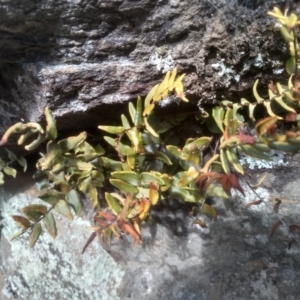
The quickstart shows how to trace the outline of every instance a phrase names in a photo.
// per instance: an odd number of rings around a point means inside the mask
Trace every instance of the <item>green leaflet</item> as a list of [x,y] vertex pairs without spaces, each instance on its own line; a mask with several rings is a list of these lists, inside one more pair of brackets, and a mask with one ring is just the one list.
[[105,198],[110,208],[113,212],[115,215],[119,215],[122,210],[122,208],[119,203],[111,194],[106,192],[105,194]]
[[73,209],[76,215],[79,215],[82,209],[82,206],[80,197],[77,191],[75,190],[70,190],[66,196],[66,200],[70,205]]
[[109,133],[113,134],[118,135],[122,134],[125,130],[126,129],[122,126],[98,126],[98,128]]
[[114,186],[118,188],[122,193],[127,194],[125,193],[130,193],[131,195],[135,195],[138,191],[138,189],[134,186],[122,180],[118,179],[109,179],[110,183]]
[[40,223],[35,224],[32,228],[32,230],[30,236],[30,248],[34,247],[34,246],[38,239],[42,231],[42,228]]
[[173,197],[182,199],[186,202],[198,203],[202,203],[204,201],[205,197],[205,195],[200,192],[198,188],[180,188],[173,185],[172,185],[169,190],[170,195]]
[[238,148],[241,151],[245,154],[251,157],[257,158],[259,159],[272,160],[272,157],[271,157],[263,151],[261,151],[253,145],[246,144],[244,145],[239,145]]
[[34,222],[40,221],[38,220],[47,213],[47,208],[45,205],[37,204],[33,204],[27,206],[22,209],[22,213],[30,220]]
[[120,179],[127,182],[128,183],[134,186],[138,186],[140,181],[140,174],[137,173],[132,171],[117,171],[110,174],[116,179]]
[[212,114],[213,118],[215,121],[219,129],[223,132],[224,132],[223,124],[223,120],[225,112],[224,108],[222,107],[214,107],[212,111]]
[[87,136],[87,134],[86,132],[82,132],[77,136],[69,137],[65,139],[60,140],[58,143],[58,144],[60,148],[63,153],[67,152],[75,148],[85,140]]
[[73,215],[70,209],[70,207],[66,200],[61,200],[63,199],[59,200],[55,206],[55,209],[57,212],[70,220],[73,220]]
[[51,109],[50,111],[49,107],[46,107],[44,112],[46,119],[47,122],[46,131],[47,138],[51,140],[55,140],[57,137],[57,131],[55,119],[52,114]]
[[157,181],[159,185],[163,185],[165,184],[163,179],[160,178],[160,177],[153,173],[147,172],[142,172],[141,174],[141,178],[140,182],[142,186],[149,186],[151,182],[156,181]]
[[127,161],[126,159],[128,166],[131,168],[129,169],[134,169],[135,166],[136,152],[134,148],[129,148],[126,154],[127,156]]
[[8,166],[5,166],[3,169],[3,170],[6,174],[11,176],[15,178],[16,178],[17,172],[15,169]]
[[50,211],[45,217],[43,220],[45,227],[50,235],[55,239],[57,235],[57,232],[56,223],[53,215]]

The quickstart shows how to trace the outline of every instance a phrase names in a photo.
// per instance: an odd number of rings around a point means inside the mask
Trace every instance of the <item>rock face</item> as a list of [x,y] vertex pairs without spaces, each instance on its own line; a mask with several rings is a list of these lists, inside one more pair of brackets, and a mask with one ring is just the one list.
[[[115,118],[116,109],[123,109],[120,104],[135,98],[139,94],[143,95],[159,80],[167,70],[177,66],[180,72],[188,73],[185,82],[188,97],[194,104],[208,102],[225,97],[239,97],[248,93],[254,81],[259,75],[265,83],[283,74],[283,61],[286,50],[283,40],[274,32],[271,19],[265,15],[276,4],[283,6],[285,1],[242,1],[224,0],[220,1],[176,0],[162,1],[144,0],[57,1],[51,0],[40,2],[28,0],[25,1],[2,1],[0,5],[0,63],[1,67],[0,96],[0,132],[4,131],[8,126],[22,118],[26,121],[36,121],[40,119],[45,105],[50,106],[57,116],[60,130],[83,129],[99,125],[100,121]],[[119,104],[113,108],[110,104]]]
[[[276,198],[283,200],[278,211],[288,224],[300,224],[299,209],[299,162],[290,162],[288,166],[268,171],[265,182],[256,191],[267,203],[246,208],[247,203],[257,200],[257,196],[245,186],[245,198],[235,192],[229,200],[213,199],[218,215],[218,221],[212,221],[208,218],[201,217],[210,227],[204,230],[193,224],[194,219],[190,217],[191,206],[178,201],[164,201],[151,215],[153,221],[152,225],[145,225],[142,232],[143,245],[133,248],[133,241],[125,236],[119,241],[113,240],[111,247],[106,247],[107,253],[95,240],[81,256],[81,251],[91,232],[84,228],[89,225],[90,216],[86,212],[73,222],[57,217],[59,236],[54,240],[45,232],[34,248],[30,249],[27,235],[11,242],[7,240],[19,229],[11,219],[11,214],[19,214],[20,208],[30,203],[38,203],[32,179],[28,177],[19,178],[18,188],[10,184],[8,190],[1,189],[1,214],[0,277],[1,299],[30,299],[34,300],[47,299],[88,299],[106,299],[110,300],[145,299],[209,300],[214,299],[237,300],[283,299],[298,300],[300,291],[299,244],[293,244],[289,251],[287,245],[291,238],[287,229],[281,225],[270,238],[271,227],[279,220],[272,210]],[[253,178],[249,181],[254,184],[262,176],[264,171],[251,171]],[[299,161],[299,154],[295,159]]]

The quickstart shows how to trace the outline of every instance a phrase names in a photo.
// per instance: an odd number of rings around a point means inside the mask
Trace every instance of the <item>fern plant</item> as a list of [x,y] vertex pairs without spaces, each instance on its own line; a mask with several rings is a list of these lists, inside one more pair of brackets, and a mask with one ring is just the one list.
[[[257,103],[251,103],[243,98],[238,104],[225,100],[212,109],[211,116],[206,111],[197,113],[195,117],[196,122],[206,123],[208,129],[212,132],[211,136],[196,136],[189,130],[190,135],[183,142],[176,136],[179,127],[186,122],[187,116],[175,116],[162,120],[154,114],[156,105],[173,93],[184,102],[188,101],[184,93],[183,81],[185,74],[177,76],[177,69],[167,72],[162,82],[154,86],[143,100],[140,96],[135,103],[129,102],[127,114],[122,114],[119,126],[99,125],[98,129],[106,134],[103,138],[107,145],[92,145],[88,143],[86,132],[59,140],[55,120],[49,108],[45,108],[46,127],[30,122],[25,124],[20,122],[10,127],[1,138],[0,145],[4,145],[12,134],[19,134],[18,144],[24,146],[25,150],[31,151],[45,145],[45,150],[36,164],[37,176],[41,190],[39,197],[45,204],[28,205],[22,209],[23,215],[12,216],[22,229],[11,238],[16,238],[26,232],[30,232],[30,247],[35,244],[44,229],[55,239],[57,232],[54,210],[70,220],[81,212],[83,199],[90,199],[96,209],[93,226],[89,228],[92,232],[83,250],[97,237],[109,242],[113,236],[119,238],[124,234],[129,234],[136,245],[142,242],[142,224],[149,219],[152,207],[167,197],[175,197],[194,204],[193,214],[196,218],[195,222],[203,227],[207,226],[200,218],[200,214],[207,214],[216,219],[217,214],[214,208],[205,202],[208,197],[215,196],[228,198],[233,188],[244,194],[240,180],[245,173],[240,161],[240,153],[257,158],[271,160],[269,153],[270,149],[293,153],[300,151],[300,131],[290,131],[279,134],[276,129],[276,123],[280,120],[297,122],[299,110],[298,54],[299,50],[297,29],[300,23],[295,15],[284,16],[277,7],[269,14],[281,22],[281,32],[288,43],[291,56],[286,65],[287,70],[291,75],[286,85],[270,83],[268,87],[268,99],[262,98],[257,91],[258,80],[254,84],[252,90]],[[255,122],[255,110],[263,104],[269,116],[256,124],[256,136],[245,133],[243,129],[247,117]],[[3,177],[2,170],[9,175],[15,176],[15,172],[0,160],[0,184]],[[114,148],[114,153],[108,156],[105,152],[106,147]],[[10,163],[18,159],[12,154],[8,151]],[[241,109],[248,106],[248,116],[243,115]],[[26,168],[25,160],[18,158],[19,164]],[[272,234],[279,225],[273,227]]]

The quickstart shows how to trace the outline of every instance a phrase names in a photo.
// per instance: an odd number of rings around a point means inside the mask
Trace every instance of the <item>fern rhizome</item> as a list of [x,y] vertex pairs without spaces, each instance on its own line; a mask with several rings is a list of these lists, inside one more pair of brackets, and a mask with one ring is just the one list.
[[[53,210],[71,220],[81,213],[83,199],[90,199],[95,207],[94,225],[89,228],[92,232],[91,236],[84,247],[83,252],[95,236],[109,242],[113,236],[118,238],[127,233],[133,238],[134,244],[142,243],[141,232],[141,224],[149,219],[151,208],[167,197],[179,198],[194,205],[193,214],[196,219],[196,223],[203,227],[207,226],[198,216],[202,214],[207,214],[216,220],[217,211],[205,201],[209,197],[215,196],[226,198],[230,196],[231,188],[245,194],[241,183],[244,173],[244,169],[240,162],[240,154],[266,160],[273,160],[269,153],[273,149],[287,153],[297,153],[300,149],[300,108],[299,54],[300,50],[297,38],[300,22],[295,14],[285,15],[276,7],[268,14],[276,19],[280,27],[280,32],[288,44],[290,57],[286,63],[286,69],[290,76],[286,84],[278,83],[270,83],[268,87],[268,99],[261,97],[257,91],[258,80],[253,84],[254,103],[242,98],[238,104],[224,99],[209,112],[199,110],[196,114],[176,115],[163,119],[158,117],[155,112],[156,106],[172,94],[184,102],[188,102],[184,92],[183,81],[185,74],[178,76],[176,68],[166,74],[162,82],[154,86],[143,100],[140,96],[135,103],[129,101],[128,114],[121,114],[119,126],[102,125],[97,128],[104,134],[103,139],[107,146],[87,143],[87,132],[59,140],[55,120],[50,109],[45,107],[46,127],[34,122],[13,124],[5,133],[0,142],[3,146],[12,135],[19,134],[18,144],[29,151],[45,146],[45,150],[36,164],[37,171],[35,176],[39,182],[41,204],[31,204],[22,209],[22,215],[13,215],[13,220],[22,228],[11,239],[30,232],[30,247],[33,247],[44,229],[54,238],[58,235]],[[205,124],[210,132],[207,136],[196,136],[190,132],[191,137],[183,139],[178,136],[178,130],[191,117],[198,123]],[[26,170],[26,160],[7,150],[9,160],[0,159],[0,184],[4,184],[4,174],[16,177],[17,173],[12,164],[16,161]],[[255,126],[256,135],[250,135],[242,130],[247,120],[255,122],[255,110],[265,106],[266,117],[258,121]],[[289,228],[292,238],[290,245],[297,241],[292,231],[300,228],[296,225],[288,226],[278,212],[278,203],[273,209],[278,218],[272,229],[272,235],[280,224]],[[279,134],[276,128],[278,122],[293,122],[295,130]],[[106,155],[105,151],[107,147],[113,148],[113,154]],[[258,195],[259,200],[255,204],[262,202]]]

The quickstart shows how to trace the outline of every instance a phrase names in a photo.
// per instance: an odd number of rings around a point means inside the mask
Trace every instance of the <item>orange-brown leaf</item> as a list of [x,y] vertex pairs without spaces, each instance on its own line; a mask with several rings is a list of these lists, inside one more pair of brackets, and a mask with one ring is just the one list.
[[271,229],[271,233],[270,236],[272,237],[276,229],[281,225],[282,225],[282,222],[281,221],[277,221],[272,227]]
[[[114,222],[116,220],[116,216],[113,215],[107,212],[101,211],[99,211],[97,212],[98,216],[102,217],[107,220],[111,222]],[[96,219],[98,219],[97,216]]]
[[134,241],[134,245],[141,244],[142,242],[140,235],[137,232],[129,223],[124,221],[123,219],[119,218],[118,220],[118,224],[122,232],[130,234],[133,237]]
[[221,183],[223,188],[226,193],[230,194],[231,187],[232,188],[236,189],[239,191],[245,196],[243,188],[242,188],[236,175],[231,173],[229,174],[222,174],[221,177]]
[[249,207],[253,205],[260,205],[262,202],[262,200],[255,200],[257,201],[253,201],[246,204],[246,207]]
[[235,136],[243,143],[248,144],[254,144],[256,143],[256,139],[253,136],[244,134],[240,134],[238,135]]
[[208,227],[201,219],[197,217],[194,222],[194,224],[198,224],[199,225],[203,228],[208,228]]
[[83,248],[82,253],[82,255],[93,240],[94,240],[97,235],[96,232],[93,232],[90,236]]

